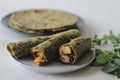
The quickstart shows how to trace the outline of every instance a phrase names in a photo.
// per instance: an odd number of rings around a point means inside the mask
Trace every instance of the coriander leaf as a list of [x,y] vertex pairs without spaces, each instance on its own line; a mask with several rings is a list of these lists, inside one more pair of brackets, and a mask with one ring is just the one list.
[[102,50],[98,49],[95,50],[96,56],[97,56],[101,54],[105,54],[104,53]]
[[120,43],[120,33],[117,37],[117,42]]
[[102,71],[106,73],[110,73],[114,71],[118,68],[115,64],[109,63],[103,67],[102,70]]
[[102,39],[100,40],[102,40],[101,43],[106,44],[107,44],[108,40],[108,36],[106,35],[104,35]]
[[115,48],[114,51],[115,57],[116,57],[120,58],[120,48]]
[[103,66],[97,62],[96,59],[98,55],[103,54],[105,53],[101,50],[97,49],[93,50],[95,51],[95,56],[96,56],[94,60],[92,61],[91,65],[94,66]]
[[120,58],[114,58],[113,60],[114,64],[115,64],[120,67]]
[[104,65],[112,60],[113,56],[113,54],[109,53],[106,54],[106,53],[102,54],[101,54],[96,57],[96,62],[99,64]]
[[113,45],[115,47],[120,45],[117,43],[120,43],[120,35],[117,35],[119,36],[114,35],[112,31],[111,30],[109,36],[108,34],[109,39]]
[[92,38],[92,43],[98,45],[102,44],[101,43],[101,39],[99,39],[97,35],[93,35],[95,36]]
[[119,78],[120,78],[120,69],[116,69],[113,73],[115,75]]
[[91,64],[91,65],[96,66],[103,66],[102,70],[103,72],[115,75],[119,78],[120,78],[120,33],[119,35],[115,35],[111,30],[110,33],[107,35],[102,36],[104,37],[98,38],[97,34],[96,36],[95,34],[93,38],[92,39],[92,44],[94,49],[95,45],[103,45],[104,44],[105,45],[110,44],[107,42],[111,42],[109,43],[113,45],[111,46],[115,48],[111,51],[104,51],[97,49],[96,52],[96,56],[92,63]]

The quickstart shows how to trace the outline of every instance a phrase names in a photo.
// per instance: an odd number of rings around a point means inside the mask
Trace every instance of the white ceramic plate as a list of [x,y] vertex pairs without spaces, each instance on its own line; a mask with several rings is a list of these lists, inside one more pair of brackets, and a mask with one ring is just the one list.
[[78,70],[89,65],[93,60],[95,57],[95,53],[91,51],[92,52],[88,53],[80,58],[80,59],[77,64],[72,65],[64,64],[58,62],[54,62],[45,66],[36,66],[33,62],[33,60],[29,58],[19,59],[15,60],[17,59],[13,58],[12,59],[18,66],[22,66],[22,67],[32,71],[44,73],[58,74],[59,73],[65,73]]
[[[33,64],[33,60],[29,58],[20,59],[16,60],[17,59],[12,58],[13,62],[14,62],[18,65],[24,67],[22,68],[30,69],[28,70],[33,71],[45,73],[53,73],[51,74],[64,73],[74,71],[82,68],[85,67],[91,63],[95,56],[96,55],[92,52],[90,53],[89,53],[86,55],[82,57],[81,58],[79,62],[78,63],[78,64],[73,65],[69,65],[63,64],[56,62],[50,64],[46,66],[40,67],[42,66],[37,66]],[[14,13],[12,12],[10,13],[4,17],[3,17],[2,21],[1,21],[4,27],[5,31],[6,31],[12,35],[14,35],[14,37],[13,41],[14,39],[19,40],[17,39],[18,37],[19,39],[23,39],[33,37],[38,36],[38,34],[29,34],[18,31],[13,29],[9,27],[8,26],[8,20],[10,16],[10,14]],[[83,19],[79,17],[79,20],[77,25],[79,29],[83,27],[84,25],[84,21],[82,20]],[[15,37],[16,37],[17,37],[16,39]],[[8,36],[9,38],[9,35]]]

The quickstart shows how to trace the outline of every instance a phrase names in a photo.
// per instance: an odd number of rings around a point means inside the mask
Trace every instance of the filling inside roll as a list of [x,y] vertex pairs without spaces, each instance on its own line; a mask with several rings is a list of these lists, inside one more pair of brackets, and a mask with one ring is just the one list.
[[37,66],[42,66],[46,65],[47,61],[47,59],[45,55],[43,54],[45,53],[38,53],[40,52],[36,53],[37,57],[35,58],[34,59],[34,64],[39,65]]
[[68,46],[62,46],[60,49],[60,58],[62,62],[67,63],[73,63],[75,58],[75,53],[73,51],[72,47]]

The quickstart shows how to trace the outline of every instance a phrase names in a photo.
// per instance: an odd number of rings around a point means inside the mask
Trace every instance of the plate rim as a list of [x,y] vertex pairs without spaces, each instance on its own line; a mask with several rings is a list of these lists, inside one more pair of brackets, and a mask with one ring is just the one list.
[[[30,66],[23,63],[19,62],[20,61],[14,58],[11,56],[11,58],[17,66],[21,67],[30,71],[39,72],[39,73],[47,73],[47,74],[61,74],[61,73],[68,73],[69,72],[75,71],[83,68],[89,65],[94,59],[95,58],[95,51],[91,52],[92,55],[91,59],[87,63],[85,63],[79,66],[79,65],[76,66],[76,65],[72,65],[72,68],[71,65],[67,65],[67,66],[70,66],[70,68],[65,67],[59,70],[58,72],[56,70],[53,70],[53,67],[52,67],[52,70],[50,68],[48,69],[48,66],[47,67],[44,67],[44,66],[38,66],[39,68],[37,68],[33,66]],[[56,66],[56,67],[58,67]],[[61,64],[62,65],[62,64]],[[62,66],[63,67],[63,66]],[[39,71],[38,71],[39,70]],[[46,70],[47,70],[47,71]],[[64,71],[65,70],[65,71]]]

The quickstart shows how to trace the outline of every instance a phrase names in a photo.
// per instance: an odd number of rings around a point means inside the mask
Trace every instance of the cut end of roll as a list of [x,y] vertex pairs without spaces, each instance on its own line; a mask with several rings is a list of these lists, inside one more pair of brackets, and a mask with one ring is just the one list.
[[35,58],[34,59],[34,64],[40,66],[45,66],[47,63],[47,59],[45,55],[43,54],[45,53],[41,53],[40,52],[36,53],[37,57]]
[[61,46],[60,49],[60,60],[64,63],[69,64],[73,64],[74,60],[74,53],[71,47],[69,46]]
[[7,45],[7,50],[11,53],[12,53],[12,49],[8,43]]
[[13,50],[13,48],[14,48],[10,42],[8,45],[7,43],[7,50],[11,53],[12,57],[15,57],[13,58],[18,59],[19,57],[18,58],[16,54]]

